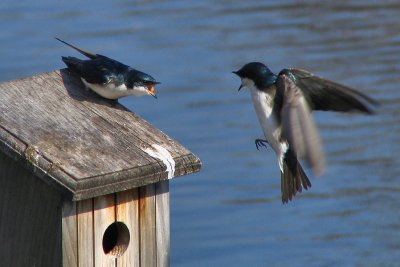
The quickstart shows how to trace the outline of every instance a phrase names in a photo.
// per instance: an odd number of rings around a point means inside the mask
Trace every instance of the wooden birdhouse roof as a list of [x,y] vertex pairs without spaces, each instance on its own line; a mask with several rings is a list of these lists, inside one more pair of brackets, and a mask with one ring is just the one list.
[[73,76],[66,70],[60,70],[0,84],[0,151],[22,163],[41,179],[71,196],[73,200],[79,200],[134,188],[179,176],[200,171],[201,161],[187,149],[141,118],[121,105],[102,98],[90,91],[86,91],[78,78]]

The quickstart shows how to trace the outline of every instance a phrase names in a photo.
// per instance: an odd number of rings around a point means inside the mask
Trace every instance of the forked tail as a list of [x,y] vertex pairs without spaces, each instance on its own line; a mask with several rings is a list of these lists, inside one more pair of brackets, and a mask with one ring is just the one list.
[[311,185],[311,183],[300,164],[298,161],[296,156],[290,148],[286,152],[284,156],[283,163],[283,173],[281,173],[281,182],[282,202],[285,203],[289,202],[295,196],[297,192],[302,192],[303,188],[307,190]]

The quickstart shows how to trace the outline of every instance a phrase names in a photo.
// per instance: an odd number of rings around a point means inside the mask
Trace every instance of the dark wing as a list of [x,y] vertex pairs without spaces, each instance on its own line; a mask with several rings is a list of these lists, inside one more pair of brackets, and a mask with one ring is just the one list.
[[55,38],[55,39],[61,42],[74,49],[80,53],[91,59],[94,59],[98,57],[98,55],[97,54],[93,54],[89,52],[83,50],[64,41],[56,37]]
[[113,83],[117,86],[124,83],[124,73],[128,71],[128,66],[125,65],[107,57],[98,54],[97,58],[89,60],[81,60],[77,58],[73,57],[62,57],[63,62],[67,65],[70,70],[71,71],[86,80],[87,82],[95,84],[100,84]]
[[358,91],[340,84],[317,76],[307,71],[300,69],[291,68],[282,70],[279,74],[285,74],[290,77],[301,90],[306,98],[312,110],[337,111],[343,112],[354,111],[358,111],[370,114],[375,112],[371,109],[371,105],[376,106],[380,105],[377,101]]
[[316,176],[320,176],[324,172],[325,166],[325,161],[321,143],[318,132],[312,117],[310,107],[302,90],[285,74],[280,74],[277,79],[277,92],[282,98],[282,109],[281,113],[282,131],[281,135],[283,139],[287,141],[290,149],[292,149],[297,157],[305,159],[313,171]]

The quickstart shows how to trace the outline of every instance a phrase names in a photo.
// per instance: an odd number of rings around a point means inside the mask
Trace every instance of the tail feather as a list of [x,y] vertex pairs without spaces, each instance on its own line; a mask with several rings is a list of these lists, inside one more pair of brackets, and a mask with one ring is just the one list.
[[311,185],[311,183],[300,164],[297,159],[296,155],[289,148],[284,156],[283,173],[281,173],[281,182],[282,202],[285,203],[290,202],[297,192],[302,192],[303,188],[307,190]]
[[91,59],[94,59],[98,57],[98,55],[97,54],[93,54],[89,52],[83,50],[64,41],[56,37],[53,37],[57,40],[74,49],[80,53]]

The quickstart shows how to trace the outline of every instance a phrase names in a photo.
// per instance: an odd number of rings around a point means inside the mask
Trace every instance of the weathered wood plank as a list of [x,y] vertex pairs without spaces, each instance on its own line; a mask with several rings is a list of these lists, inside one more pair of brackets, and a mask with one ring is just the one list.
[[162,181],[155,184],[156,202],[156,230],[157,262],[157,267],[169,267],[170,263],[169,259],[170,251],[170,221],[169,198],[169,182],[167,179],[166,181]]
[[0,153],[0,173],[0,187],[1,191],[0,198],[0,266],[62,266],[62,199],[54,190],[42,181],[33,177],[31,173],[7,156]]
[[38,160],[32,166],[38,170],[41,178],[54,182],[55,185],[63,187],[71,192],[74,200],[85,199],[129,189],[167,179],[164,165],[143,151],[145,147],[155,144],[162,146],[170,153],[176,163],[175,177],[200,170],[200,160],[184,147],[121,105],[110,102],[83,88],[81,81],[66,70],[61,70],[0,84],[0,149],[15,158],[26,161],[24,153],[28,148],[35,148]]
[[94,198],[94,261],[96,267],[116,267],[116,260],[113,256],[105,254],[103,248],[103,237],[106,230],[111,224],[115,222],[115,195],[113,194]]
[[140,267],[139,232],[139,203],[138,188],[134,189],[117,193],[116,217],[116,221],[123,222],[128,228],[130,235],[130,239],[128,248],[122,256],[117,258],[117,267]]
[[140,263],[142,267],[153,267],[157,266],[156,228],[155,207],[155,186],[156,185],[152,184],[139,188],[139,202],[140,210],[139,208],[140,230]]
[[63,262],[63,267],[78,267],[78,244],[76,212],[76,202],[68,201],[64,201],[62,211],[62,240]]
[[[149,157],[143,153],[139,156],[136,150],[129,151],[124,148],[130,145],[129,140],[118,138],[118,130],[111,126],[107,120],[86,108],[80,103],[70,98],[65,90],[63,95],[57,90],[47,90],[51,88],[63,88],[62,79],[56,79],[57,75],[39,75],[30,78],[16,81],[12,84],[14,90],[3,90],[8,92],[5,96],[3,106],[9,111],[4,114],[3,119],[9,131],[17,134],[19,138],[25,142],[44,149],[39,151],[45,156],[58,162],[60,166],[76,177],[87,176],[93,176],[111,172],[131,166],[128,161],[135,159],[138,166],[149,164]],[[28,86],[27,81],[33,90],[25,90],[26,94],[21,94],[20,89]],[[118,110],[111,107],[99,104],[105,109]],[[115,152],[122,153],[120,157],[112,156]],[[42,100],[43,98],[49,99],[45,104]],[[17,97],[18,105],[12,100]],[[103,160],[108,157],[114,161]],[[101,146],[95,144],[102,144]]]
[[78,224],[78,248],[79,254],[78,252],[79,267],[94,267],[94,246],[93,242],[94,238],[94,231],[93,226],[94,222],[93,215],[93,199],[88,199],[77,202]]

